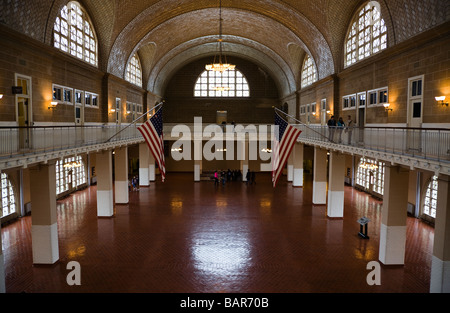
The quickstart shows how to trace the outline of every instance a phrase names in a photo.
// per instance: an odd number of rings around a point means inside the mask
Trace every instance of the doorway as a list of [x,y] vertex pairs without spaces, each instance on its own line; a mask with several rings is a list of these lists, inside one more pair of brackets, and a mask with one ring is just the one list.
[[421,151],[421,128],[423,120],[423,83],[424,75],[413,77],[408,79],[408,108],[407,112],[408,116],[407,125],[408,127],[406,137],[407,135],[407,150]]
[[366,114],[365,110],[366,108],[366,94],[367,93],[363,92],[362,93],[358,93],[357,98],[357,111],[356,109],[357,114],[356,118],[356,122],[358,129],[358,136],[357,141],[361,144],[365,143],[364,142],[364,130],[365,132],[364,126],[365,128]]
[[32,118],[31,95],[31,77],[24,76],[16,74],[15,77],[17,87],[21,87],[21,91],[16,94],[16,118],[17,126],[19,127],[18,132],[18,148],[22,150],[31,148],[31,131],[29,127],[33,125]]

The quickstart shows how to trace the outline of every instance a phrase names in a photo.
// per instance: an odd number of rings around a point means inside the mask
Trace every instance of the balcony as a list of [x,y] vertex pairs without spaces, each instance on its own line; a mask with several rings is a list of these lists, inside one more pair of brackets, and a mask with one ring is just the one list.
[[38,127],[0,127],[0,169],[22,166],[26,166],[33,163],[43,162],[68,155],[73,155],[98,151],[104,149],[110,149],[119,146],[139,143],[144,141],[136,125],[111,126],[107,125],[99,126],[60,126]]
[[[401,165],[428,170],[437,173],[450,175],[450,129],[399,128],[385,127],[372,127],[344,129],[333,129],[334,137],[330,140],[330,129],[326,126],[293,125],[302,130],[297,142],[350,154],[365,156]],[[137,124],[132,125],[68,126],[34,127],[0,127],[0,169],[22,166],[33,163],[43,162],[68,155],[95,152],[104,149],[112,149],[119,146],[135,144],[145,142],[137,128]],[[183,134],[172,131],[178,129],[190,132],[191,139],[200,138],[204,140],[209,140],[205,130],[224,133],[238,129],[230,125],[226,127],[222,125],[190,124],[183,125],[165,124],[164,129],[164,139],[169,140],[178,140]],[[271,125],[240,125],[242,130],[247,132],[252,140],[271,140]]]

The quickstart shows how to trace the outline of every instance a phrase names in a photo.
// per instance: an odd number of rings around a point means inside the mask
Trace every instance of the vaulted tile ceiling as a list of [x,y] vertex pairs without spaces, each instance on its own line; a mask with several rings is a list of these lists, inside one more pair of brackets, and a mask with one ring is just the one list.
[[[239,56],[257,64],[271,75],[279,85],[282,95],[288,95],[299,88],[301,63],[306,53],[310,54],[316,63],[319,80],[341,70],[344,41],[351,19],[363,3],[357,0],[222,0],[224,50],[227,55]],[[99,68],[119,77],[124,77],[127,62],[136,52],[140,57],[147,89],[156,94],[162,94],[168,79],[180,67],[196,59],[206,56],[212,56],[216,53],[219,28],[219,0],[80,0],[81,5],[86,9],[93,23],[99,42]],[[382,15],[388,28],[388,45],[392,46],[413,36],[448,20],[450,7],[445,0],[379,0]],[[53,23],[60,10],[68,2],[63,0],[4,0],[0,22],[51,46]]]

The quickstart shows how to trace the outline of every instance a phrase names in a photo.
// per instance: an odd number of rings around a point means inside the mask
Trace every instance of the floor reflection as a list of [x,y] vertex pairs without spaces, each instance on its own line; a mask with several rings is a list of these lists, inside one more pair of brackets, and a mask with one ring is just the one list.
[[217,227],[223,228],[223,225],[216,224],[207,226],[205,229],[201,229],[194,233],[190,244],[193,262],[196,270],[198,279],[210,288],[215,288],[210,291],[229,291],[240,285],[240,281],[245,275],[252,263],[251,254],[251,242],[250,244],[247,232],[237,231],[235,227],[230,227],[225,230],[213,231]]

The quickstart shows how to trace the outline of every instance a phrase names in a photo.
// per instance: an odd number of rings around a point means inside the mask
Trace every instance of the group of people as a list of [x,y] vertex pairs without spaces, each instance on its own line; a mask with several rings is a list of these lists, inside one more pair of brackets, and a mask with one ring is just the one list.
[[[216,170],[214,173],[214,184],[217,186],[221,184],[224,185],[228,182],[237,181],[242,181],[243,179],[242,174],[240,170],[232,170],[228,169],[227,171],[223,170]],[[256,172],[248,170],[245,177],[246,179],[246,184],[256,184],[255,173]]]
[[219,185],[221,182],[224,186],[226,182],[237,181],[241,181],[242,179],[242,174],[240,170],[232,170],[228,169],[227,171],[223,170],[216,170],[214,173],[214,181],[215,185]]
[[342,117],[340,117],[336,122],[335,116],[331,116],[327,123],[329,130],[329,135],[328,139],[332,142],[335,142],[335,132],[337,132],[338,136],[338,143],[342,143],[342,133],[344,130],[347,134],[348,132],[348,138],[347,136],[348,142],[346,142],[350,145],[351,144],[352,136],[352,132],[354,125],[350,115],[348,115],[348,118],[347,123],[344,122]]
[[129,187],[129,191],[135,191],[139,190],[139,180],[138,176],[133,176],[129,181],[128,183]]

